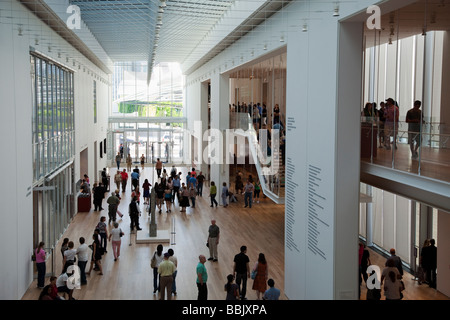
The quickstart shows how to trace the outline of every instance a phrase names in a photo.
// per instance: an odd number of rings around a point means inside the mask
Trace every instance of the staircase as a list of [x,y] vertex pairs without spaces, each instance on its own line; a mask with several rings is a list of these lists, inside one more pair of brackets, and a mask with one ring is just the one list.
[[[272,154],[269,156],[265,156],[258,141],[256,132],[253,127],[251,116],[240,113],[239,116],[240,119],[238,128],[243,130],[243,131],[235,133],[243,136],[247,139],[249,147],[249,152],[251,153],[258,176],[261,183],[262,192],[269,198],[278,204],[285,204],[285,168],[282,162],[281,154],[279,150],[272,150]],[[272,132],[273,140],[276,140],[276,136]],[[242,118],[246,119],[244,126],[243,124]],[[273,145],[277,145],[277,141],[273,141]]]

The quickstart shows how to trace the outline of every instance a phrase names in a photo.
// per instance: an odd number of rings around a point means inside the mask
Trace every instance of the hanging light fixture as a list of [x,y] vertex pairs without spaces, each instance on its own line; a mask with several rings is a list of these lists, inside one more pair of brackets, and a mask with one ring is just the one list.
[[308,26],[306,22],[303,24],[302,31],[303,32],[307,32],[308,30]]
[[335,17],[339,16],[339,2],[336,2],[334,8],[333,16]]

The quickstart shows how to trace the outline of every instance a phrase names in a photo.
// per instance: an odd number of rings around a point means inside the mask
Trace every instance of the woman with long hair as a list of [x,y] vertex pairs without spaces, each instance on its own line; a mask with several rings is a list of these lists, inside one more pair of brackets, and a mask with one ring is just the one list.
[[151,185],[148,180],[149,179],[145,179],[145,180],[142,186],[143,192],[144,204],[149,204],[150,194],[150,189]]
[[94,233],[92,237],[93,238],[93,242],[91,246],[92,251],[93,250],[91,258],[91,263],[89,271],[85,274],[90,275],[94,265],[94,263],[98,266],[99,270],[99,275],[103,275],[102,270],[101,257],[102,255],[100,246],[100,242],[98,238],[98,235]]
[[180,205],[181,208],[180,212],[186,212],[186,207],[190,207],[189,198],[189,191],[184,183],[182,183],[182,187],[180,190],[180,194],[181,198]]
[[35,250],[36,261],[36,265],[38,273],[38,277],[37,286],[39,288],[44,288],[45,283],[46,265],[46,261],[45,263],[46,257],[46,253],[44,249],[45,242],[40,242],[38,246]]
[[268,273],[268,269],[267,262],[263,253],[260,253],[257,261],[252,271],[256,271],[256,276],[255,276],[252,288],[254,290],[256,290],[257,298],[259,301],[260,299],[260,294],[265,292],[267,288]]
[[53,298],[51,296],[51,290],[52,290],[50,285],[46,285],[41,292],[39,296],[38,300],[53,300]]
[[388,300],[401,300],[402,298],[402,292],[404,288],[402,281],[399,279],[397,279],[397,275],[392,271],[389,271],[388,276],[385,280],[384,285],[384,293],[387,301]]
[[172,192],[169,187],[167,184],[164,193],[164,198],[166,206],[166,213],[171,212],[172,196]]

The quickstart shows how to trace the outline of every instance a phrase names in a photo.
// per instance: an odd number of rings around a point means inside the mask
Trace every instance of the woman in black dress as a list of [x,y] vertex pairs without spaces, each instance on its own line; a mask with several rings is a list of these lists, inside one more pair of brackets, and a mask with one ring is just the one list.
[[100,272],[99,275],[103,275],[102,270],[101,259],[102,253],[102,249],[100,245],[100,242],[98,234],[94,234],[92,238],[93,238],[93,242],[91,246],[92,251],[93,250],[91,258],[91,263],[89,271],[85,274],[90,275],[90,273],[93,268],[93,267],[95,263],[98,267]]

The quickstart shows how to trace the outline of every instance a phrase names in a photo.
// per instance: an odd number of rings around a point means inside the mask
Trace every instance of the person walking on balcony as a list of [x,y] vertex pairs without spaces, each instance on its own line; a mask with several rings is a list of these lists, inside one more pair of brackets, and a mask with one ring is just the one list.
[[396,142],[398,130],[399,112],[399,108],[395,105],[395,101],[391,98],[387,98],[386,101],[386,109],[385,132],[385,147],[387,150],[391,150],[390,141],[390,137],[393,136],[393,144],[395,149],[397,149]]
[[420,109],[421,105],[421,101],[416,100],[412,109],[408,110],[406,117],[406,121],[408,124],[408,144],[409,142],[412,158],[413,159],[418,159],[418,153],[417,151],[421,143],[421,123],[423,120],[423,115]]

